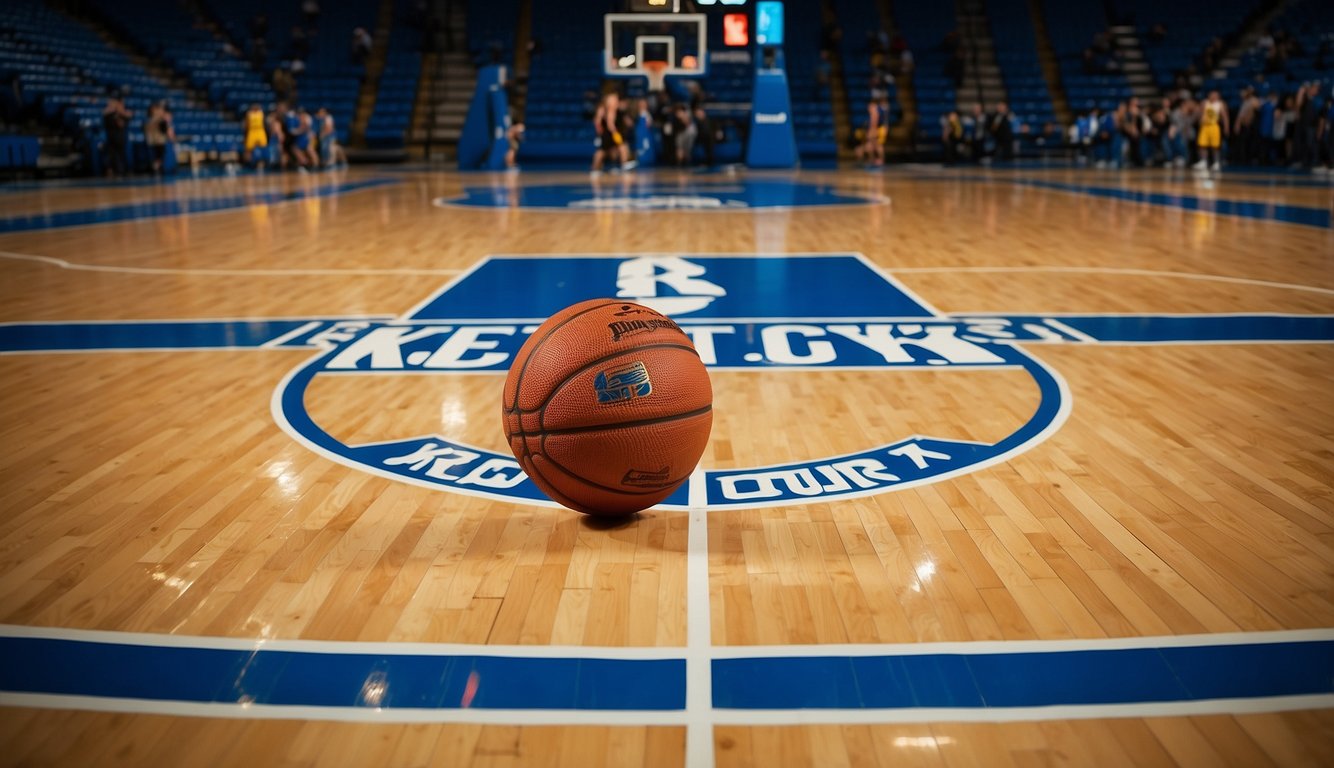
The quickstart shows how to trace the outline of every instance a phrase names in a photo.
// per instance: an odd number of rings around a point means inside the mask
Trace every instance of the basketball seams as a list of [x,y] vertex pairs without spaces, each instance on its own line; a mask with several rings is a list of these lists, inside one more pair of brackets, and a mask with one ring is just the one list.
[[532,454],[528,447],[527,439],[528,433],[524,428],[522,416],[523,411],[517,407],[524,377],[527,371],[529,363],[537,352],[556,331],[578,318],[603,308],[625,303],[605,300],[603,302],[579,311],[560,321],[539,338],[532,348],[527,351],[515,381],[513,394],[514,398],[513,407],[508,403],[502,403],[503,414],[514,414],[518,416],[517,433],[506,432],[507,440],[511,440],[516,436],[520,438],[524,454],[531,460]]
[[[661,488],[645,491],[632,491],[606,486],[589,479],[582,475],[573,471],[556,460],[545,448],[545,440],[551,433],[541,433],[541,440],[542,449],[540,455],[570,477],[584,484],[594,488],[628,496],[646,496],[661,493],[664,488],[669,487],[673,488],[688,479],[694,467],[679,479],[672,480]],[[706,409],[660,420],[652,420],[653,422],[668,421],[678,421],[710,414],[711,406]],[[626,425],[615,425],[616,427],[629,426],[643,426],[643,424],[630,424]]]
[[711,404],[698,409],[681,413],[632,421],[614,422],[566,428],[562,428],[547,430],[540,419],[538,431],[526,433],[530,435],[544,437],[555,435],[568,435],[624,428],[632,428],[672,422],[709,413],[713,410]]
[[506,413],[519,413],[518,405],[519,393],[522,388],[522,383],[529,364],[535,354],[555,332],[577,318],[605,307],[626,303],[614,301],[606,301],[606,302],[575,313],[559,322],[538,339],[535,345],[527,352],[515,381],[513,408],[508,403],[504,403]]

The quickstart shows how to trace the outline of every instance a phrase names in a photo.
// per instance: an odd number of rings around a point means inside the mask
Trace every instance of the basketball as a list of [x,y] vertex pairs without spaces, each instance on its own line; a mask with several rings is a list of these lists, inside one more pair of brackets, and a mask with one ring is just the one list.
[[712,389],[708,374],[689,337],[670,318],[646,306],[612,299],[594,299],[570,306],[550,317],[526,340],[509,369],[503,393],[503,424],[509,447],[531,480],[546,494],[566,507],[592,515],[621,516],[647,509],[670,496],[693,472],[708,442],[712,421]]

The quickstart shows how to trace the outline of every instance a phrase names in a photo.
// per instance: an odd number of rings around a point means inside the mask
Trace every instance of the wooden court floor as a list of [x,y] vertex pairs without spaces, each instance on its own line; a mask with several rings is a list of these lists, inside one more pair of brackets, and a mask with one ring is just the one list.
[[[0,692],[0,763],[14,765],[685,765],[752,766],[1329,765],[1334,759],[1334,700],[1328,687],[1307,706],[1260,706],[1233,699],[1207,707],[1048,708],[1007,716],[818,709],[812,717],[709,705],[709,659],[747,655],[891,652],[1103,648],[1177,636],[1334,639],[1334,345],[1243,338],[1205,343],[1043,343],[1025,347],[1063,380],[1068,413],[1046,438],[999,462],[895,491],[780,506],[654,509],[620,524],[597,524],[569,510],[438,490],[365,471],[312,450],[275,422],[274,390],[314,353],[305,347],[7,351],[0,357],[0,636],[163,644],[303,643],[365,654],[402,644],[544,656],[548,647],[686,660],[685,710],[663,716],[605,717],[597,706],[553,720],[519,711],[437,713],[414,722],[373,705],[357,716],[236,705],[205,711],[116,695],[44,700]],[[558,210],[438,205],[474,186],[513,202],[525,186],[589,186],[587,173],[468,175],[411,168],[187,180],[167,185],[20,185],[0,192],[0,324],[401,316],[489,255],[859,254],[943,315],[1334,316],[1334,188],[1306,177],[1062,170],[852,170],[708,177],[640,174],[666,190],[771,180],[864,198],[869,204],[725,210]],[[1042,394],[1024,371],[831,369],[715,371],[714,429],[701,466],[721,471],[850,453],[913,434],[994,444],[1022,424]],[[322,376],[312,380],[303,404],[334,439],[349,445],[435,432],[486,451],[506,452],[497,406],[504,371],[461,376]],[[10,643],[10,668],[59,664],[62,657],[24,654]]]

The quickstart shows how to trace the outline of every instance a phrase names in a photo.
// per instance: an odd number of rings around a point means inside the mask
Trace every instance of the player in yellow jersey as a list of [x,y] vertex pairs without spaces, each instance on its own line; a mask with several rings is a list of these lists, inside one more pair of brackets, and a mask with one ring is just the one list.
[[[267,149],[268,139],[265,127],[265,115],[259,104],[252,104],[246,114],[245,121],[244,160],[248,165],[252,162],[255,149]],[[261,153],[258,164],[263,165],[266,153]]]
[[1208,98],[1200,108],[1200,121],[1197,142],[1200,153],[1200,159],[1194,167],[1200,170],[1207,168],[1215,171],[1219,170],[1219,162],[1221,143],[1221,136],[1229,130],[1229,121],[1227,105],[1221,100],[1218,90],[1209,92]]

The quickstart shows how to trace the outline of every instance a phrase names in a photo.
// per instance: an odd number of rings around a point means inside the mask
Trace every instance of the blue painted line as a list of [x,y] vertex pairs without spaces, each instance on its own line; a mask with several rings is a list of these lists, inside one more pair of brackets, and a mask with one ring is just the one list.
[[312,321],[306,320],[254,320],[250,321],[210,321],[89,323],[26,323],[0,326],[0,352],[30,352],[120,349],[195,349],[257,347],[293,331]]
[[[686,688],[685,659],[540,658],[482,654],[444,655],[185,647],[37,637],[0,637],[0,692],[114,699],[341,708],[456,709],[659,712],[684,711]],[[1057,651],[713,659],[712,666],[713,707],[739,710],[952,708],[979,709],[1176,703],[1334,694],[1334,639],[1281,642]]]
[[[1074,316],[1058,315],[1051,318],[1103,343],[1280,342],[1334,342],[1334,315],[1212,315],[1190,316],[1158,315],[1096,315]],[[1005,315],[1004,319],[1017,326],[1028,324],[1042,325],[1047,316]]]
[[[666,711],[685,709],[685,662],[681,659],[631,660],[581,658],[524,658],[482,655],[395,655],[167,647],[51,639],[0,637],[0,689],[7,692],[212,703],[331,707],[523,709]],[[470,679],[475,680],[475,694],[469,702],[465,696]]]
[[400,183],[398,179],[375,178],[360,181],[324,185],[310,189],[255,194],[154,201],[99,208],[0,218],[0,234],[53,229],[167,217],[220,211],[313,198],[329,197],[365,189]]
[[1025,707],[1122,704],[1256,698],[1334,693],[1334,641],[1050,652],[842,657],[792,657],[717,659],[712,662],[714,707],[733,709],[851,709]]
[[1334,190],[1334,180],[1290,179],[1243,179],[1225,179],[1225,183],[1233,183],[1251,186],[1282,188],[1316,188]]
[[1329,209],[1249,201],[1201,198],[1193,196],[1108,187],[1103,187],[1030,179],[1013,179],[1012,183],[1038,188],[1180,209],[1309,226],[1327,229],[1331,227],[1331,213]]

